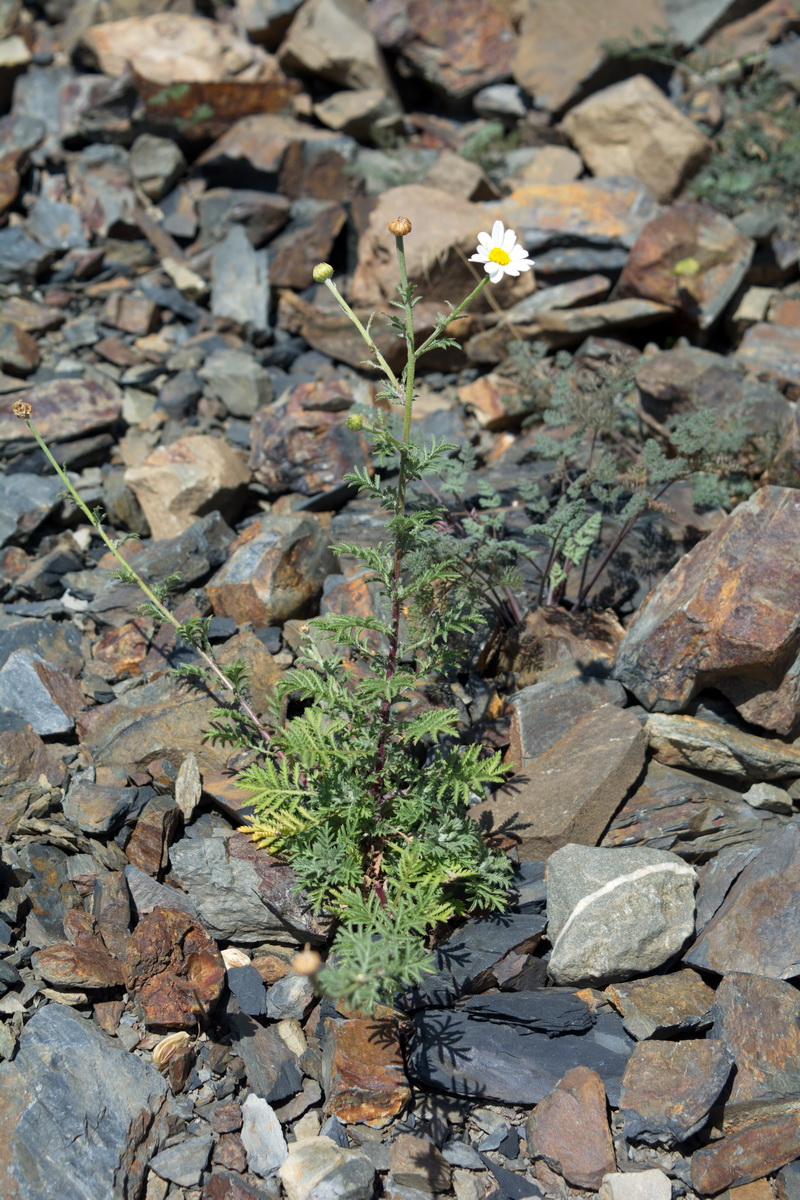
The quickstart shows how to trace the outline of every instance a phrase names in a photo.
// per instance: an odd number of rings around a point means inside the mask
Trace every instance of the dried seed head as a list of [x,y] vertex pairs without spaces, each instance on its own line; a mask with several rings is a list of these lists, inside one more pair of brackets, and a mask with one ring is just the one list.
[[183,1030],[166,1036],[154,1047],[152,1053],[153,1061],[158,1068],[165,1066],[173,1058],[187,1048],[190,1042],[190,1035]]
[[321,965],[322,961],[320,954],[316,951],[311,949],[310,945],[306,944],[304,950],[297,953],[292,959],[291,964],[293,972],[299,975],[314,975]]
[[331,278],[333,274],[333,267],[327,263],[319,263],[314,268],[312,272],[312,277],[315,282],[322,283]]
[[20,419],[26,419],[30,417],[32,413],[32,405],[26,401],[18,400],[13,403],[12,408],[13,414]]
[[410,233],[412,229],[411,221],[405,217],[397,217],[388,224],[388,231],[397,237],[404,237]]

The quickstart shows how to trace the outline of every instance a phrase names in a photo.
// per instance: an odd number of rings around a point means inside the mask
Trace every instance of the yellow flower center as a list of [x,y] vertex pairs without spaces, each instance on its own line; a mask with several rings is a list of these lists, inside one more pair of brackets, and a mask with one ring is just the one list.
[[503,266],[508,265],[511,260],[508,252],[499,247],[494,247],[489,253],[488,260]]

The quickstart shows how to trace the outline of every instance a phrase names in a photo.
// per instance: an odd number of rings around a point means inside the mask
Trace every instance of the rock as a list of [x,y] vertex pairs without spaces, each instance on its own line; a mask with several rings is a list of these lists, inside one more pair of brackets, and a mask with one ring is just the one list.
[[95,760],[109,766],[120,766],[130,770],[141,770],[157,759],[167,760],[177,768],[189,752],[194,752],[201,766],[221,767],[226,763],[229,751],[213,747],[204,737],[215,701],[207,695],[187,689],[176,689],[174,679],[162,676],[80,716],[76,723],[79,736]]
[[148,801],[154,794],[149,787],[133,788],[94,784],[85,779],[75,778],[64,796],[63,807],[65,816],[85,833],[97,835],[117,832],[122,825],[135,819]]
[[121,965],[115,960],[98,940],[90,935],[84,935],[77,939],[76,945],[59,943],[40,949],[33,957],[32,961],[35,968],[47,981],[59,987],[74,987],[90,989],[103,989],[122,986],[124,981]]
[[149,199],[157,201],[168,192],[183,173],[186,167],[186,161],[180,148],[172,139],[157,137],[146,132],[138,136],[131,147],[130,156],[131,171],[139,186]]
[[667,849],[691,859],[711,853],[716,855],[730,848],[742,847],[755,840],[760,843],[766,833],[779,825],[780,821],[763,810],[754,810],[742,800],[741,793],[711,779],[663,765],[655,758],[649,762],[643,781],[614,818],[601,844],[611,846],[638,844]]
[[599,1191],[599,1200],[670,1200],[672,1189],[669,1177],[657,1169],[647,1169],[640,1171],[613,1173],[606,1176]]
[[68,675],[47,663],[37,655],[27,650],[20,650],[10,655],[0,670],[0,711],[15,715],[30,725],[35,733],[45,735],[69,731],[74,728],[76,715],[84,708],[85,699],[77,682]]
[[[26,392],[25,399],[32,405],[34,421],[43,439],[51,445],[101,431],[115,424],[121,416],[122,394],[114,384],[70,379],[56,379],[45,383],[37,384]],[[26,439],[33,444],[23,423],[7,412],[0,419],[0,445]]]
[[60,480],[26,473],[20,473],[0,479],[0,545],[5,545],[10,541],[24,538],[35,530],[53,511],[59,503]]
[[274,1105],[294,1097],[302,1086],[303,1076],[294,1053],[286,1044],[276,1026],[262,1026],[252,1018],[233,1011],[228,1003],[227,1022],[235,1051],[243,1060],[249,1085],[255,1095]]
[[700,1195],[713,1195],[729,1187],[737,1187],[769,1174],[800,1156],[800,1115],[792,1113],[757,1122],[742,1130],[721,1139],[692,1154],[690,1178],[693,1190]]
[[539,335],[542,341],[549,346],[557,347],[574,344],[589,336],[611,334],[620,329],[636,328],[672,316],[672,310],[666,305],[647,300],[621,299],[597,305],[591,305],[575,309],[561,309],[541,313],[536,319],[531,331]]
[[151,1065],[124,1050],[89,1021],[64,1006],[48,1003],[35,1012],[22,1032],[14,1061],[0,1063],[0,1187],[7,1200],[38,1200],[49,1188],[65,1199],[81,1195],[89,1200],[124,1200],[142,1187],[147,1164],[168,1135],[171,1114],[166,1084]]
[[[669,28],[683,46],[693,46],[703,41],[716,29],[727,26],[729,21],[743,8],[736,0],[701,0],[701,4],[695,0],[667,0],[665,5],[669,20]],[[756,7],[759,0],[754,0],[744,7]]]
[[251,621],[255,626],[266,626],[292,618],[310,615],[314,601],[319,594],[325,577],[335,569],[335,561],[328,547],[329,537],[319,519],[311,514],[281,516],[266,514],[246,528],[233,544],[228,562],[209,580],[207,591],[216,615],[231,617],[239,622]]
[[94,881],[92,912],[99,935],[109,952],[118,960],[122,960],[127,952],[130,940],[131,912],[131,900],[124,873],[119,871],[109,873]]
[[230,416],[246,419],[252,417],[258,409],[271,403],[274,397],[273,386],[269,373],[249,354],[241,351],[222,349],[209,356],[198,373],[206,383],[210,394],[221,400]]
[[784,789],[768,783],[755,783],[743,795],[743,799],[752,807],[786,815],[792,815],[794,809],[791,796]]
[[630,250],[645,227],[661,210],[652,194],[640,183],[631,179],[605,178],[562,183],[526,184],[515,189],[499,206],[502,217],[514,229],[536,263],[537,276],[577,272],[581,273],[622,269],[627,262]]
[[170,848],[170,862],[209,931],[215,937],[248,945],[268,941],[290,941],[285,924],[264,902],[259,895],[259,875],[253,863],[230,855],[230,838],[184,838]]
[[293,1019],[303,1021],[316,998],[316,993],[312,980],[306,976],[289,973],[270,987],[267,999],[267,1014],[270,1019],[276,1020]]
[[102,319],[105,324],[138,337],[142,337],[154,331],[158,323],[158,310],[156,304],[146,296],[134,293],[130,294],[119,291],[109,295],[103,310]]
[[134,493],[146,516],[154,539],[159,540],[176,536],[188,529],[199,517],[211,511],[218,511],[232,524],[239,515],[249,474],[239,454],[224,439],[203,434],[181,438],[167,446],[158,447],[138,466],[125,471],[125,481]]
[[[678,713],[702,688],[711,685],[728,697],[745,719],[785,735],[793,727],[800,698],[800,680],[792,651],[800,620],[794,599],[800,579],[794,572],[791,548],[800,535],[800,501],[795,490],[767,486],[739,506],[707,537],[679,561],[637,612],[619,649],[614,675],[650,710]],[[756,781],[776,777],[770,773]]]
[[389,1168],[395,1184],[402,1188],[412,1188],[429,1195],[449,1191],[451,1179],[450,1167],[446,1160],[434,1144],[426,1138],[401,1133],[394,1138],[389,1147]]
[[596,849],[580,845],[566,845],[548,859],[548,934],[553,946],[547,972],[557,984],[602,984],[636,977],[659,967],[679,952],[694,930],[694,869],[670,853],[641,848]]
[[16,323],[8,320],[0,320],[0,366],[12,375],[27,376],[38,367],[41,355],[35,339]]
[[800,346],[800,330],[769,323],[757,323],[745,331],[736,353],[737,357],[750,369],[765,375],[774,380],[782,387],[788,387],[791,395],[795,397],[800,386],[800,370],[798,366],[797,353]]
[[346,1122],[356,1122],[379,1128],[386,1125],[407,1107],[412,1096],[405,1075],[396,1022],[387,1017],[373,1019],[356,1017],[345,1021],[331,1021],[326,1024],[323,1041],[322,1080],[326,1101],[326,1112]]
[[342,1149],[326,1137],[301,1139],[291,1145],[289,1155],[279,1170],[280,1178],[289,1200],[370,1200],[374,1189],[375,1171],[368,1158],[361,1151]]
[[258,1096],[251,1094],[246,1098],[242,1107],[243,1119],[241,1137],[248,1156],[249,1169],[265,1179],[278,1170],[287,1157],[288,1153],[287,1145],[278,1119],[270,1105]]
[[293,288],[300,292],[307,287],[314,268],[318,263],[328,261],[332,255],[335,241],[346,223],[346,213],[344,207],[336,201],[303,199],[293,202],[291,223],[279,234],[270,246],[270,282],[274,288]]
[[324,78],[348,88],[359,89],[377,89],[384,93],[393,93],[393,87],[380,49],[366,21],[366,7],[358,0],[304,0],[279,50],[279,62],[285,70]]
[[726,1114],[759,1099],[797,1095],[800,1090],[800,1058],[796,1049],[800,1036],[798,993],[794,986],[781,980],[734,972],[724,977],[715,995],[713,1037],[721,1039],[735,1060],[736,1072],[730,1094],[726,1099]]
[[264,44],[273,49],[278,46],[302,0],[240,0],[237,9],[237,14],[250,39],[257,43]]
[[261,899],[280,919],[295,941],[302,943],[309,942],[317,944],[326,940],[331,930],[331,918],[313,910],[304,893],[297,888],[297,878],[289,865],[273,857],[257,846],[249,834],[242,832],[227,839],[231,860],[245,861],[253,867],[258,877],[257,891]]
[[100,72],[118,77],[131,67],[142,78],[170,87],[177,82],[220,82],[227,79],[269,80],[276,72],[275,62],[266,53],[235,34],[232,28],[204,18],[179,12],[158,12],[94,25],[85,32],[82,39],[83,47],[96,59]]
[[154,1156],[148,1163],[148,1169],[153,1171],[162,1178],[183,1187],[192,1187],[199,1184],[209,1159],[213,1142],[212,1136],[187,1137],[186,1139]]
[[529,147],[509,152],[505,158],[508,173],[504,182],[513,190],[526,185],[551,184],[566,184],[578,179],[582,175],[584,167],[581,157],[574,151],[565,146],[549,145],[539,147]]
[[631,1055],[623,1078],[620,1105],[623,1114],[626,1139],[666,1145],[684,1142],[705,1125],[711,1108],[721,1093],[733,1069],[733,1057],[723,1042],[715,1039],[676,1041],[641,1041]]
[[617,1014],[601,1013],[585,1033],[542,1032],[525,1025],[478,1019],[460,1010],[430,1009],[414,1016],[407,1062],[411,1082],[460,1096],[505,1104],[538,1105],[571,1067],[587,1067],[600,1074],[611,1104],[618,1105],[620,1081],[634,1042],[626,1036]]
[[260,335],[270,329],[269,317],[270,295],[267,252],[254,249],[243,226],[234,225],[219,244],[212,257],[212,283],[211,308],[213,316],[246,330],[251,329]]
[[328,128],[361,140],[367,140],[373,126],[378,122],[390,120],[396,117],[398,111],[396,103],[384,90],[379,87],[337,92],[314,105],[314,114],[320,122]]
[[692,768],[719,773],[740,781],[789,778],[800,775],[800,748],[776,739],[754,736],[735,728],[689,716],[677,716],[655,713],[647,718],[645,728],[651,749],[660,761],[668,765]]
[[362,435],[347,428],[341,412],[357,400],[355,389],[344,381],[301,383],[285,393],[280,402],[256,414],[251,426],[251,449],[249,465],[257,481],[273,492],[295,491],[310,496],[323,492],[335,493],[342,485],[342,475],[356,464],[370,470],[367,446]]
[[136,821],[132,834],[125,845],[125,854],[131,864],[152,877],[159,879],[168,866],[168,852],[170,843],[174,840],[181,823],[181,813],[170,795],[161,795],[150,799]]
[[670,305],[702,329],[708,329],[713,325],[736,293],[750,266],[755,247],[753,240],[740,233],[729,219],[708,207],[694,201],[679,201],[644,227],[632,248],[619,282],[621,295],[634,295]]
[[428,83],[452,99],[461,100],[473,94],[479,89],[508,78],[516,44],[515,32],[507,13],[487,0],[478,0],[470,5],[469,30],[462,24],[464,9],[454,0],[439,0],[436,6],[408,5],[402,0],[377,0],[369,9],[369,24],[381,46],[397,52],[407,72],[418,74]]
[[722,974],[742,971],[775,979],[792,978],[797,972],[797,965],[800,961],[800,928],[792,897],[795,881],[800,879],[800,830],[795,819],[765,841],[761,850],[744,868],[714,916],[683,958],[689,965]]
[[70,879],[66,853],[53,844],[35,842],[23,846],[13,857],[4,850],[4,860],[7,865],[10,861],[22,867],[26,880],[22,887],[22,897],[27,901],[28,913],[25,923],[25,934],[30,944],[40,948],[61,942],[65,939],[64,919],[67,911],[79,905],[80,899]]
[[543,1159],[548,1166],[559,1173],[570,1186],[597,1191],[604,1178],[616,1165],[606,1109],[606,1094],[601,1078],[593,1071],[581,1066],[569,1070],[555,1087],[534,1109],[529,1116],[525,1127],[529,1154],[533,1159]]
[[[426,301],[440,304],[453,296],[466,296],[474,287],[474,279],[458,252],[467,257],[475,251],[478,232],[490,228],[497,214],[488,206],[476,205],[434,188],[412,184],[384,191],[370,214],[369,222],[358,242],[358,262],[352,280],[350,303],[364,308],[385,307],[394,298],[397,281],[397,266],[389,252],[391,235],[387,231],[387,223],[399,213],[409,218],[413,228],[404,245],[409,278],[415,279]],[[517,279],[505,281],[492,291],[504,307],[535,290],[529,272]],[[471,310],[486,308],[488,304],[482,298]]]
[[[335,200],[343,185],[341,170],[352,157],[352,145],[334,133],[282,115],[265,114],[245,117],[238,121],[197,159],[197,168],[216,182],[228,183],[232,160],[244,160],[245,166],[239,166],[250,188],[261,187],[267,193],[280,189],[283,194],[283,204],[278,197],[268,195],[256,200],[252,192],[245,194],[260,212],[269,214],[269,227],[284,225],[288,214],[287,197],[308,196]],[[316,173],[316,180],[302,177],[306,150],[311,156],[310,165]],[[261,245],[268,235],[268,230],[263,230],[257,241]],[[344,190],[349,197],[351,189],[350,185]],[[247,221],[247,204],[244,216]]]
[[267,992],[260,974],[252,964],[236,966],[227,965],[227,981],[228,987],[242,1013],[248,1016],[256,1017],[265,1015],[267,1011]]
[[662,40],[666,19],[662,4],[655,0],[635,4],[628,0],[610,0],[601,11],[587,11],[578,0],[570,0],[555,7],[542,0],[533,0],[524,11],[512,71],[514,79],[521,87],[532,95],[537,106],[552,111],[562,110],[593,78],[608,60],[607,42],[633,35],[656,42]]
[[645,1040],[657,1034],[663,1037],[702,1029],[711,1025],[715,993],[695,971],[682,969],[668,974],[612,985],[605,989],[605,994],[622,1016],[625,1030],[638,1041]]
[[608,705],[604,705],[586,715],[567,733],[536,758],[524,772],[496,792],[493,797],[470,808],[469,815],[478,821],[491,821],[493,828],[513,837],[523,861],[546,859],[554,851],[570,842],[595,845],[611,817],[640,773],[644,760],[645,737],[635,715]]
[[214,1008],[224,988],[225,969],[216,944],[196,919],[175,910],[156,908],[141,918],[132,936],[124,964],[126,987],[133,992],[144,1011],[146,1024],[168,1028],[192,1028]]
[[711,151],[711,143],[692,122],[679,111],[646,75],[635,76],[594,93],[569,111],[561,125],[594,175],[633,176],[646,185],[660,201],[669,201],[685,179],[697,171]]
[[29,237],[22,226],[8,225],[0,230],[0,284],[22,283],[33,284],[42,276],[57,255],[57,250],[41,244]]

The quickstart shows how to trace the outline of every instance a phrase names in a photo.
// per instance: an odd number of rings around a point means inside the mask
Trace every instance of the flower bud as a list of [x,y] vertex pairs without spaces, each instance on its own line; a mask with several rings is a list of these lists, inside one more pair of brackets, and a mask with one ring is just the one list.
[[32,413],[32,405],[26,401],[18,400],[12,404],[12,411],[14,415],[20,419],[26,419],[30,417]]
[[333,273],[333,267],[327,263],[320,263],[314,267],[312,274],[313,280],[318,283],[323,283],[332,277]]
[[410,233],[412,229],[412,225],[409,219],[405,217],[398,217],[388,223],[388,231],[398,237],[403,237]]
[[304,949],[293,956],[291,964],[294,974],[310,976],[314,975],[322,964],[322,960],[320,954],[307,943]]
[[361,415],[357,414],[351,414],[346,418],[345,425],[349,430],[359,432],[363,427],[363,419]]

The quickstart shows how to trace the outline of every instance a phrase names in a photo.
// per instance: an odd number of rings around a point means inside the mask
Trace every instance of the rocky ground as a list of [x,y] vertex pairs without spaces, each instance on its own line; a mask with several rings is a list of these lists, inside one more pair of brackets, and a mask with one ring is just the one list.
[[[730,1195],[731,1200],[800,1199],[800,822],[800,608],[800,239],[798,235],[800,8],[795,0],[606,0],[596,9],[572,0],[241,0],[233,7],[182,0],[0,0],[0,394],[0,837],[0,1195],[6,1200],[280,1200],[473,1200],[600,1195],[606,1200]],[[420,330],[473,285],[467,259],[497,216],[516,229],[538,265],[456,326],[462,349],[441,354],[419,380],[416,431],[474,447],[463,502],[496,488],[514,535],[518,480],[561,486],[540,435],[569,436],[545,411],[564,371],[576,389],[621,369],[635,385],[602,437],[621,450],[630,490],[648,435],[667,443],[675,413],[714,412],[713,502],[698,506],[691,482],[674,483],[605,566],[619,526],[608,512],[590,566],[601,568],[587,613],[571,579],[561,607],[540,605],[533,568],[466,654],[463,673],[421,691],[419,702],[456,704],[465,736],[506,750],[515,774],[473,810],[519,862],[510,912],[449,930],[436,948],[436,973],[370,1020],[316,999],[312,972],[329,930],[294,891],[290,869],[257,849],[239,826],[249,810],[234,775],[250,759],[204,739],[213,699],[168,675],[192,654],[138,613],[139,592],[113,579],[104,548],[10,408],[22,398],[87,505],[101,504],[135,567],[151,581],[178,571],[177,615],[214,615],[210,631],[221,661],[248,660],[256,709],[294,658],[303,623],[316,611],[368,610],[373,596],[352,562],[331,556],[331,541],[380,539],[380,515],[340,482],[368,450],[343,415],[376,399],[360,341],[310,270],[327,259],[356,311],[385,310],[396,282],[384,227],[396,215],[410,217],[409,273],[421,283]],[[400,346],[377,319],[373,330],[387,356]]]

